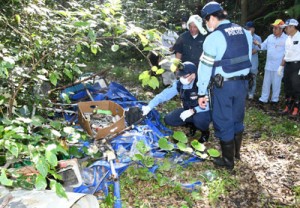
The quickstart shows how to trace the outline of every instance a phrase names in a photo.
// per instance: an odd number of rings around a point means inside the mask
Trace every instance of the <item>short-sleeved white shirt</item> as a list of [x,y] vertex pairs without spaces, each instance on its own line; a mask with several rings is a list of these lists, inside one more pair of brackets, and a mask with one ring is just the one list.
[[285,55],[284,60],[287,62],[300,61],[300,32],[298,31],[293,35],[295,36],[288,36],[288,37],[285,44]]

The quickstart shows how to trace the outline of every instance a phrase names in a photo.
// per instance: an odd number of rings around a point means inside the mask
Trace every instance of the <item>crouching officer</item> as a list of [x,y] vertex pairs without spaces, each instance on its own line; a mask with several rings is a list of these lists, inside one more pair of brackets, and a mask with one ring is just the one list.
[[209,137],[209,126],[211,119],[210,111],[208,105],[205,109],[201,109],[198,104],[198,95],[197,97],[198,89],[196,84],[197,82],[197,67],[191,62],[185,62],[179,66],[179,69],[177,73],[179,80],[175,80],[171,86],[167,88],[157,95],[151,100],[147,106],[142,106],[143,115],[147,115],[151,110],[161,103],[165,102],[171,99],[179,93],[182,103],[183,107],[176,109],[165,116],[164,120],[166,124],[174,127],[179,126],[184,126],[187,124],[192,124],[198,129],[202,132],[199,142],[203,143],[207,141]]
[[251,67],[252,41],[251,34],[240,26],[233,23],[226,19],[227,14],[219,3],[215,2],[210,2],[204,6],[201,12],[201,17],[205,20],[207,28],[211,33],[206,38],[203,45],[203,54],[201,54],[198,72],[202,77],[198,77],[198,84],[199,106],[206,109],[207,103],[206,97],[208,84],[211,78],[216,82],[212,89],[212,117],[215,130],[215,134],[220,140],[222,153],[222,157],[215,160],[215,164],[230,169],[234,169],[234,158],[240,159],[240,150],[244,128],[243,122],[244,118],[246,97],[248,90],[248,75]]

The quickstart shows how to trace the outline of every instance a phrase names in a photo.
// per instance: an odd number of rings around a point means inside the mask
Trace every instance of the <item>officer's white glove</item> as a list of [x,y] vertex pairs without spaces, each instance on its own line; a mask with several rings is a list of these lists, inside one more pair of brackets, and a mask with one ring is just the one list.
[[142,110],[143,114],[142,115],[144,116],[148,114],[151,110],[151,109],[148,105],[146,106],[142,106]]
[[284,67],[280,65],[277,71],[277,73],[280,77],[281,76],[283,75],[283,71]]
[[194,111],[189,109],[190,110],[186,110],[184,111],[180,114],[180,118],[184,121],[188,118],[194,114]]

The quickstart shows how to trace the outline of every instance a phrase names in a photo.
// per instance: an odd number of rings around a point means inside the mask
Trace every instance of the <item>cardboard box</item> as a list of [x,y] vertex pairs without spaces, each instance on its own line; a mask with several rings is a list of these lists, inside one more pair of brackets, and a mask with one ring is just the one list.
[[[119,105],[116,103],[112,101],[91,101],[87,102],[79,102],[78,105],[78,119],[79,123],[84,130],[90,135],[96,139],[100,139],[104,138],[109,135],[111,135],[117,133],[121,131],[125,128],[125,118],[124,116],[125,112],[123,108]],[[84,116],[84,113],[93,113],[93,111],[98,109],[107,110],[111,111],[113,116],[119,115],[120,119],[114,123],[107,127],[101,128],[97,130],[97,134],[93,136],[93,132],[91,128],[89,120]]]

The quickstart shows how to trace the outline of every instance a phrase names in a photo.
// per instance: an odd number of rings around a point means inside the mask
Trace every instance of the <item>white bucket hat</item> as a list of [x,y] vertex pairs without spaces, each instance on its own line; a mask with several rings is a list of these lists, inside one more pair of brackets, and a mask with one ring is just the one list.
[[198,15],[194,15],[190,16],[190,17],[187,23],[188,27],[189,25],[189,24],[193,22],[195,24],[199,31],[202,35],[206,35],[207,33],[207,31],[203,28],[202,23],[202,18]]

